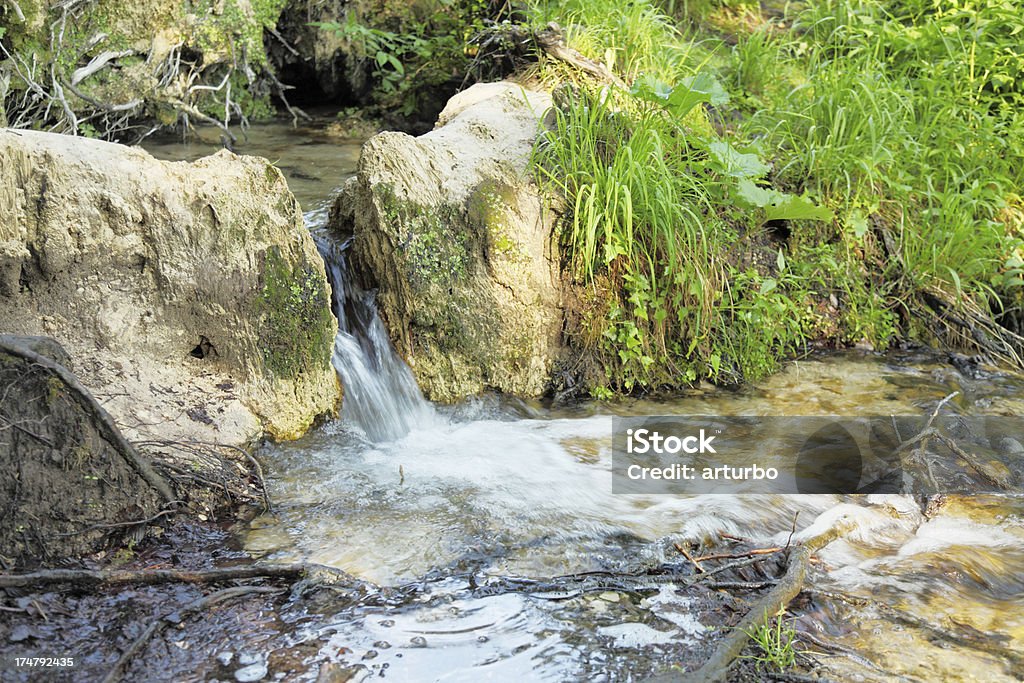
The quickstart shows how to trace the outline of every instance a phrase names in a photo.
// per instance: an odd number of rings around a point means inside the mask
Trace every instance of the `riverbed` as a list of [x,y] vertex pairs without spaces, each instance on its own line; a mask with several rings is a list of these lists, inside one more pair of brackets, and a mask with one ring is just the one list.
[[[909,495],[616,495],[611,490],[612,417],[646,415],[851,416],[926,415],[954,391],[944,410],[960,416],[1018,416],[1024,413],[1024,379],[995,369],[958,369],[945,354],[922,348],[879,353],[854,351],[824,353],[795,361],[766,381],[736,389],[703,386],[679,396],[554,406],[484,394],[450,407],[424,403],[370,321],[339,335],[334,359],[351,400],[341,416],[295,442],[266,445],[260,453],[275,509],[235,532],[235,542],[256,558],[309,561],[339,568],[375,586],[394,588],[393,600],[355,601],[296,621],[289,638],[307,644],[308,671],[293,680],[313,680],[325,661],[357,674],[397,681],[640,680],[701,647],[711,628],[690,596],[668,584],[643,591],[614,589],[556,596],[524,587],[568,574],[626,575],[681,561],[676,545],[713,545],[731,537],[766,546],[786,543],[796,533],[846,517],[857,530],[819,553],[804,596],[787,616],[816,651],[812,637],[850,650],[822,652],[828,670],[838,680],[1020,681],[1020,664],[1002,653],[1024,651],[1024,498],[1018,495],[941,496],[929,502]],[[307,225],[322,240],[336,240],[335,295],[344,276],[342,238],[323,234],[326,212],[341,183],[354,172],[359,141],[337,142],[318,132],[317,128],[253,127],[236,150],[276,160],[306,211]],[[161,158],[188,159],[210,152],[211,146],[168,141],[147,146]],[[522,590],[479,591],[480,586],[520,583]],[[344,292],[372,307],[372,292]],[[366,421],[370,415],[398,415],[376,424]],[[360,407],[360,392],[379,402]]]

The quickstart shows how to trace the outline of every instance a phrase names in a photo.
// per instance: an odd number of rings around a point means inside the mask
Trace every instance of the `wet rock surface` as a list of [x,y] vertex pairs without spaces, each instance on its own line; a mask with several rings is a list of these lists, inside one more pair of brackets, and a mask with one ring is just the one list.
[[553,234],[556,217],[525,172],[543,114],[551,102],[548,95],[525,90],[515,83],[478,84],[455,96],[443,110],[436,130],[416,138],[400,133],[384,133],[370,139],[364,147],[357,177],[346,185],[334,208],[331,225],[336,232],[355,234],[351,260],[364,285],[379,289],[377,304],[397,348],[411,366],[421,389],[430,400],[450,402],[489,388],[520,397],[542,395],[559,348],[562,317],[558,259]]

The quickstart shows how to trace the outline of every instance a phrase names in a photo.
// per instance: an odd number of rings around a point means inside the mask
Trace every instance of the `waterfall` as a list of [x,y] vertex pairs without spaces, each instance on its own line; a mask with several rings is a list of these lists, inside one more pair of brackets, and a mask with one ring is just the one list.
[[396,352],[377,312],[374,293],[360,289],[350,277],[347,259],[347,250],[350,240],[340,244],[322,231],[314,231],[314,239],[324,259],[333,292],[333,308],[339,323],[333,354],[333,364],[341,379],[343,390],[342,419],[358,428],[372,441],[381,442],[399,439],[415,429],[429,426],[437,420],[431,404],[424,399],[409,368]]

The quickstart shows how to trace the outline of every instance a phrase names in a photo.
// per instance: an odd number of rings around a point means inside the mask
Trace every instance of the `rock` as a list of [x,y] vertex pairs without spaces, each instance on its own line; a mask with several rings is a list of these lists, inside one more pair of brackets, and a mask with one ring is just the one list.
[[16,625],[11,631],[8,637],[9,642],[21,642],[34,637],[27,625]]
[[234,679],[240,683],[251,683],[262,680],[266,676],[268,672],[267,666],[261,663],[256,663],[239,669],[234,672]]
[[53,336],[71,354],[78,376],[100,399],[131,440],[149,438],[192,440],[244,445],[265,433],[275,438],[297,437],[320,415],[334,410],[340,393],[330,357],[335,328],[323,263],[302,223],[301,213],[280,172],[265,160],[222,152],[192,163],[158,161],[142,150],[93,140],[29,131],[0,130],[0,317],[6,333]]
[[424,394],[432,400],[451,402],[489,388],[526,398],[544,393],[554,360],[559,353],[562,318],[559,266],[554,234],[556,212],[546,209],[540,191],[527,175],[527,165],[542,116],[550,104],[550,96],[505,83],[476,85],[451,99],[435,130],[416,138],[400,133],[381,133],[364,145],[357,176],[346,185],[332,212],[332,227],[355,235],[352,257],[354,270],[367,288],[379,288],[378,307],[397,349],[409,363]]

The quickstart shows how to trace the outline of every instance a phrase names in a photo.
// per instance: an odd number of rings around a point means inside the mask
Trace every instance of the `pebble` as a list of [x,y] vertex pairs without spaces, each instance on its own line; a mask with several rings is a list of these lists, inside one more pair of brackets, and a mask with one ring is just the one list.
[[230,664],[234,656],[232,652],[228,651],[224,651],[217,654],[216,658],[222,665],[226,666]]
[[234,676],[235,680],[241,683],[253,683],[262,680],[266,675],[268,671],[267,666],[261,663],[257,663],[242,668],[235,671]]
[[28,626],[22,625],[17,625],[11,632],[8,638],[10,642],[21,642],[33,636]]

